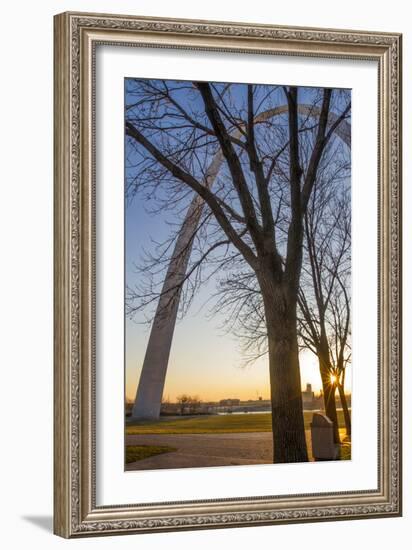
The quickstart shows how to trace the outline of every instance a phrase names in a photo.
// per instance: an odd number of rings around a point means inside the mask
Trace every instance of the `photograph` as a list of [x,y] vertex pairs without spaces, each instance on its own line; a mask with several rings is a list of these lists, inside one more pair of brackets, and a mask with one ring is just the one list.
[[352,372],[351,320],[352,259],[351,182],[351,89],[251,83],[148,79],[128,76],[124,80],[124,274],[124,342],[125,402],[124,467],[126,471],[351,460]]

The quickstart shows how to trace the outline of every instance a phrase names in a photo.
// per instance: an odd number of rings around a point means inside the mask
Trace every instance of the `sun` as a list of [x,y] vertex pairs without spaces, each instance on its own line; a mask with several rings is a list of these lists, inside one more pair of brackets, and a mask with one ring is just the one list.
[[337,382],[337,376],[335,374],[331,374],[330,377],[330,381],[331,385],[335,385]]

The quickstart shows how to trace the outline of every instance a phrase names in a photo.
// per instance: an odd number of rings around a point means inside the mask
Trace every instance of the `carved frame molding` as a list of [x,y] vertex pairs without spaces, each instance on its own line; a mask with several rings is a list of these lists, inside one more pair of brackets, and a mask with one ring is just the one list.
[[[97,14],[65,13],[55,16],[55,269],[54,484],[55,488],[54,532],[64,537],[259,525],[267,524],[393,516],[401,515],[401,34],[324,29],[299,28],[220,22],[180,20]],[[95,403],[94,338],[95,296],[94,283],[95,266],[94,199],[95,192],[94,103],[94,54],[98,44],[213,50],[246,54],[291,55],[375,60],[378,64],[379,109],[378,168],[379,194],[379,351],[379,400],[378,490],[308,495],[279,496],[96,507],[94,412]]]

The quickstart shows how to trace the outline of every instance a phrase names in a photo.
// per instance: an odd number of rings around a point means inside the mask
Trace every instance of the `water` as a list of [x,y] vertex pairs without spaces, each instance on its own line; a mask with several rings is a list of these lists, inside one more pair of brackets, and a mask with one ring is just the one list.
[[[247,415],[254,414],[266,414],[272,412],[269,410],[262,411],[264,410],[260,411],[244,411],[222,412],[217,412],[217,415],[242,415],[249,414]],[[326,412],[322,409],[304,409],[304,412],[320,413],[324,413]],[[339,411],[343,410],[342,408],[338,408],[335,410]]]

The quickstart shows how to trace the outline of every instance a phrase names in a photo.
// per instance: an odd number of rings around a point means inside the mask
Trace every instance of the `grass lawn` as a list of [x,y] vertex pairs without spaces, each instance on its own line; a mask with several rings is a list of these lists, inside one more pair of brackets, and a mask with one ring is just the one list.
[[153,456],[170,452],[178,450],[176,448],[168,446],[160,446],[138,445],[134,445],[130,446],[126,446],[126,455],[125,459],[127,464]]
[[346,436],[346,430],[341,430],[340,428],[340,438],[342,443],[340,453],[341,451],[341,460],[350,460],[351,458],[351,440],[350,438]]
[[[248,414],[218,415],[204,416],[167,420],[138,422],[134,421],[129,421],[126,426],[126,435],[145,434],[203,434],[263,432],[271,432],[271,413],[262,413],[260,414]],[[313,413],[309,411],[304,412],[305,429],[310,429],[310,425]],[[338,411],[338,420],[340,428],[344,428],[344,419],[342,411]]]

